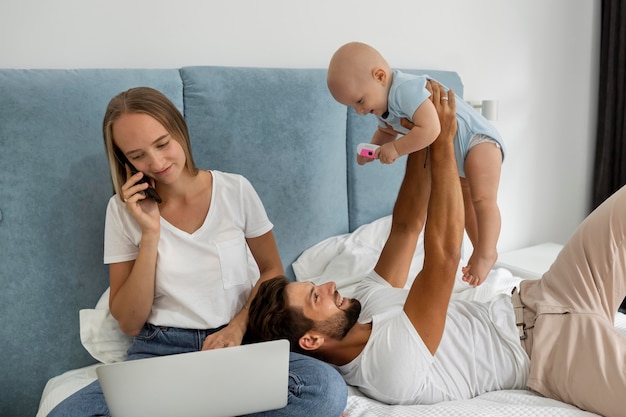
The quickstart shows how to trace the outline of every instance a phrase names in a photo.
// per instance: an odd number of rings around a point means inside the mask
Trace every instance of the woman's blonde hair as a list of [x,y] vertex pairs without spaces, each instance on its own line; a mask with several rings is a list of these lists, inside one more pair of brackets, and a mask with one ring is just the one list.
[[149,115],[163,125],[172,138],[180,144],[184,151],[186,158],[186,167],[193,176],[199,173],[192,156],[188,128],[183,116],[173,103],[162,93],[155,89],[147,87],[136,87],[123,92],[114,97],[108,104],[103,121],[103,134],[105,149],[109,163],[111,178],[114,190],[117,195],[121,196],[121,187],[126,181],[126,168],[124,163],[117,158],[116,153],[118,149],[113,136],[113,125],[122,115],[132,113],[140,113]]

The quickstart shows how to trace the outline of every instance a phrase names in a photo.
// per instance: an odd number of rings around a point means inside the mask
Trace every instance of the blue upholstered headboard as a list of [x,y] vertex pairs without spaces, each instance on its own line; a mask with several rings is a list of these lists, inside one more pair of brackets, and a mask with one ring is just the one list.
[[[379,164],[357,165],[354,156],[357,143],[369,141],[376,124],[373,118],[360,116],[333,101],[327,90],[324,69],[283,69],[202,67],[161,70],[144,69],[18,70],[0,69],[0,318],[0,355],[0,416],[33,416],[46,380],[63,372],[95,362],[80,345],[78,310],[92,307],[108,285],[108,270],[102,263],[103,222],[106,204],[112,192],[101,137],[101,122],[106,105],[114,95],[133,86],[146,85],[162,90],[183,112],[189,125],[195,161],[199,167],[241,173],[256,187],[275,226],[275,234],[288,275],[294,277],[290,265],[303,250],[325,238],[353,230],[360,225],[390,213],[404,169],[403,159],[388,167]],[[456,72],[426,71],[462,96],[463,86]]]

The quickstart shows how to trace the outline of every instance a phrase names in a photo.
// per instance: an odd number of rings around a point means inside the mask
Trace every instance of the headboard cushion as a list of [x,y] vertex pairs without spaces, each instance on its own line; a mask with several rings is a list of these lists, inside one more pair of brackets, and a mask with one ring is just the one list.
[[183,68],[181,72],[185,88],[185,117],[189,126],[196,164],[202,168],[236,172],[245,175],[257,190],[275,227],[274,232],[288,276],[293,277],[291,264],[304,249],[327,237],[348,232],[348,212],[345,151],[346,109],[333,100],[326,88],[326,71],[319,69],[278,69],[211,67]]
[[[0,70],[0,77],[0,195],[0,279],[2,286],[0,300],[2,368],[0,372],[2,398],[8,400],[0,402],[0,415],[35,415],[37,404],[47,378],[94,361],[81,346],[78,336],[78,310],[87,306],[93,306],[108,284],[108,270],[102,262],[104,215],[107,201],[112,192],[103,146],[101,125],[105,107],[112,96],[132,86],[149,84],[164,91],[182,108],[182,91],[178,70],[82,70],[76,71],[54,70]],[[31,404],[29,409],[14,409],[21,404]]]

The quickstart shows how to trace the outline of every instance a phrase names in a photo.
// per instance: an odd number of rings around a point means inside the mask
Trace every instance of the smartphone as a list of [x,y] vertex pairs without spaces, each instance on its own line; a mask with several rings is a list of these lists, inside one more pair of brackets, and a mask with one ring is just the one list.
[[[148,197],[154,199],[157,203],[161,203],[162,201],[161,197],[157,193],[155,189],[149,184],[148,176],[144,174],[144,176],[137,182],[138,184],[143,183],[148,183],[148,188],[144,191]],[[115,153],[117,158],[123,165],[127,165],[129,167],[132,174],[133,175],[139,172],[126,157],[119,148],[115,147]]]

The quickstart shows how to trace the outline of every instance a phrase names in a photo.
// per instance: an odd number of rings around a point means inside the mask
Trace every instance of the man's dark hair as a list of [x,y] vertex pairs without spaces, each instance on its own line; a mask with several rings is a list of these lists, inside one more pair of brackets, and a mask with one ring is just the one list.
[[280,339],[288,339],[292,351],[303,352],[299,345],[299,338],[314,327],[314,321],[304,316],[301,309],[289,307],[285,290],[290,281],[284,276],[278,276],[260,284],[257,294],[250,304],[248,329],[255,340],[266,341]]

